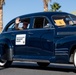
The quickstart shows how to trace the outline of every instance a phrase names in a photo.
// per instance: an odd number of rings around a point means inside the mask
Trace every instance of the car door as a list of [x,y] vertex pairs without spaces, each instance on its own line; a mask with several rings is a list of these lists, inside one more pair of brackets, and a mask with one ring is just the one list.
[[27,55],[27,51],[28,41],[27,36],[28,38],[28,30],[25,30],[21,31],[15,31],[11,33],[11,38],[12,36],[11,41],[14,47],[14,55],[16,59],[16,57],[19,58],[25,58],[25,55]]
[[[17,30],[14,28],[15,27],[15,24],[13,23],[13,26],[11,26],[12,24],[8,27],[7,32],[11,33],[9,36],[12,38],[10,39],[14,48],[13,54],[14,53],[14,56],[15,58],[21,58],[23,59],[26,58],[27,55],[28,55],[28,52],[27,51],[28,51],[28,28],[30,27],[28,26],[27,29],[24,30]],[[30,18],[28,19],[28,18],[25,19],[25,18],[24,19],[21,19],[21,23],[19,24],[21,28],[21,26],[24,21],[27,21],[28,22],[28,25],[30,25]],[[14,21],[15,22],[15,21]]]
[[29,30],[29,34],[28,32],[29,38],[29,43],[30,41],[29,48],[30,48],[29,51],[30,58],[32,58],[33,55],[33,58],[38,59],[36,58],[40,59],[44,59],[43,58],[45,59],[46,56],[48,58],[52,56],[54,51],[53,52],[54,46],[53,40],[54,38],[54,28],[46,17],[34,17],[33,20],[33,28]]

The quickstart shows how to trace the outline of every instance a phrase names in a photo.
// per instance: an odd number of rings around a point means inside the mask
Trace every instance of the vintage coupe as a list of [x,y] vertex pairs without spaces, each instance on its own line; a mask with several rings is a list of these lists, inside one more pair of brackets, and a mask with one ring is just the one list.
[[72,63],[76,68],[76,16],[68,13],[62,12],[38,12],[40,13],[35,13],[19,16],[18,16],[21,20],[21,22],[19,26],[21,27],[22,23],[25,21],[29,22],[28,23],[28,25],[27,29],[23,30],[16,30],[15,27],[15,21],[17,17],[12,20],[6,25],[4,29],[0,35],[0,62],[1,66],[5,67],[9,67],[13,61],[28,61],[37,62],[38,65],[44,67],[48,66],[51,63],[66,63],[70,64]]

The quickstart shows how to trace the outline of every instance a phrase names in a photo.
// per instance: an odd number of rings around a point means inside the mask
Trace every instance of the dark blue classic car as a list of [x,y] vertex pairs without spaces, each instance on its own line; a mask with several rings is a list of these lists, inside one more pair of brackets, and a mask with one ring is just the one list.
[[4,67],[9,67],[13,61],[22,61],[20,60],[28,61],[37,62],[38,65],[44,67],[48,66],[51,63],[72,63],[76,68],[76,16],[68,13],[62,12],[41,12],[39,13],[30,14],[26,15],[18,16],[21,20],[20,25],[19,23],[20,28],[22,24],[24,21],[27,21],[28,23],[27,29],[21,30],[16,30],[15,27],[15,21],[17,17],[12,20],[6,25],[4,29],[0,35],[0,65]]

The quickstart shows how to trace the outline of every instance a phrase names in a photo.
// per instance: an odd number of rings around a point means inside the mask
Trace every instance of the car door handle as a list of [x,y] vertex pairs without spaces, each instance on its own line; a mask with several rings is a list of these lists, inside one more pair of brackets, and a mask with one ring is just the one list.
[[16,34],[11,34],[13,36]]
[[29,35],[33,35],[33,33],[29,32]]
[[49,40],[47,40],[47,42],[52,42]]

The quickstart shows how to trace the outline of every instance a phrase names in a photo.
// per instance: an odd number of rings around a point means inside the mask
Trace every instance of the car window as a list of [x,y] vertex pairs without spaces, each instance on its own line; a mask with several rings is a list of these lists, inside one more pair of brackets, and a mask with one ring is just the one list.
[[[29,29],[30,25],[30,18],[23,18],[25,19],[20,19],[20,22],[18,26],[19,30],[21,27],[21,30]],[[23,27],[27,26],[26,27],[26,28]],[[17,30],[17,29],[16,28],[16,30]]]
[[[23,25],[23,22],[27,22],[28,23],[27,28],[28,30],[30,26],[30,18],[24,18],[26,19],[21,19],[21,21],[18,26],[20,29]],[[16,31],[15,27],[15,21],[9,25],[8,26],[6,29],[7,32],[11,31],[15,31],[14,30]]]
[[52,18],[55,25],[59,27],[64,27],[69,25],[73,25],[71,24],[73,23],[71,17],[68,15],[55,15],[57,16],[53,16]]
[[49,25],[49,21],[44,17],[36,17],[35,16],[34,21],[33,25],[34,23],[33,27],[34,26],[33,28],[44,28],[48,23]]
[[51,22],[47,21],[49,20],[45,18],[44,17],[43,28],[48,28],[53,27],[53,25],[49,23]]
[[7,29],[7,31],[11,31],[14,30],[15,23],[12,23]]
[[73,21],[74,22],[69,22],[73,25],[75,25],[76,23],[76,16],[74,15],[70,15]]

